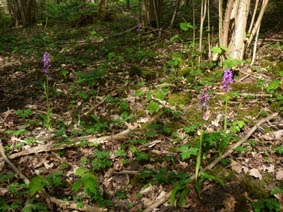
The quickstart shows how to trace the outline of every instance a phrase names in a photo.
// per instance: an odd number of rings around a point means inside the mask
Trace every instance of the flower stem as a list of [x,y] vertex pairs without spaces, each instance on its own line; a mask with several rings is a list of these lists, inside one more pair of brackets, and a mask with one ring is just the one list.
[[228,100],[229,98],[226,94],[226,98],[225,102],[226,100],[225,105],[225,113],[224,128],[224,133],[226,136],[227,128],[227,118],[228,104]]
[[47,118],[46,125],[49,131],[50,129],[51,131],[51,121],[50,117],[51,115],[51,111],[49,101],[49,87],[48,83],[49,79],[48,80],[48,75],[46,75],[45,90],[46,99],[47,113]]
[[197,181],[199,173],[200,166],[201,164],[202,148],[203,132],[203,123],[201,126],[200,137],[200,139],[199,150],[196,163],[195,176],[195,181],[197,184]]

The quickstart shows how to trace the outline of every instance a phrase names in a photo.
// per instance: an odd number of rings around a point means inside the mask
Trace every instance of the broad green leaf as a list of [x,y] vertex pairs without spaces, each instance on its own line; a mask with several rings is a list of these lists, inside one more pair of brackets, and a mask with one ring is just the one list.
[[273,89],[275,90],[276,89],[279,87],[279,82],[280,84],[279,80],[272,80],[274,81],[270,82],[267,88],[267,91],[269,91]]
[[37,176],[33,178],[32,178],[29,185],[29,191],[31,196],[33,196],[35,193],[40,192],[43,190],[44,186],[44,180],[42,176]]
[[219,47],[216,46],[211,49],[214,54],[221,54],[222,53],[222,49]]
[[75,172],[75,175],[82,176],[84,174],[89,171],[89,170],[85,168],[85,169],[78,168]]
[[158,103],[152,101],[152,102],[149,103],[146,108],[149,112],[151,115],[155,112],[158,112],[160,108]]

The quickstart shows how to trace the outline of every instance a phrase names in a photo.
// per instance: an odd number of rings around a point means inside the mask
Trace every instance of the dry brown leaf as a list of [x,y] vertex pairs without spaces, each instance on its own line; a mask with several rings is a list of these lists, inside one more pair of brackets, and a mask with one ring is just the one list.
[[260,173],[258,169],[253,168],[253,170],[252,168],[249,172],[250,175],[261,180],[262,179],[262,175]]
[[232,170],[239,174],[242,172],[242,165],[239,163],[233,160],[231,160],[231,166]]
[[276,180],[283,180],[283,169],[281,169],[277,171],[276,176]]

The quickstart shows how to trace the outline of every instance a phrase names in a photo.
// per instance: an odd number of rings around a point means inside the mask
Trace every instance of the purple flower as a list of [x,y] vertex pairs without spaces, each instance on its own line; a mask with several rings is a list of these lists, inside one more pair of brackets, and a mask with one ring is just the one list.
[[47,75],[48,74],[48,70],[50,67],[51,66],[50,61],[50,54],[48,52],[44,52],[43,56],[44,70],[44,74]]
[[224,73],[222,81],[223,85],[222,87],[225,93],[227,90],[231,90],[232,89],[230,85],[231,83],[232,85],[233,79],[232,71],[230,69],[226,69],[225,71],[224,69]]
[[137,32],[140,32],[141,30],[141,25],[142,27],[141,23],[138,23],[137,26]]
[[199,101],[198,110],[201,110],[203,108],[206,110],[203,113],[203,120],[207,120],[207,113],[208,107],[207,102],[208,102],[210,98],[207,92],[207,90],[209,89],[205,88],[200,92],[199,98],[198,96]]
[[198,97],[199,101],[198,110],[201,110],[203,108],[207,109],[208,108],[207,103],[208,102],[210,98],[207,92],[207,90],[209,89],[205,88],[200,92],[200,96]]

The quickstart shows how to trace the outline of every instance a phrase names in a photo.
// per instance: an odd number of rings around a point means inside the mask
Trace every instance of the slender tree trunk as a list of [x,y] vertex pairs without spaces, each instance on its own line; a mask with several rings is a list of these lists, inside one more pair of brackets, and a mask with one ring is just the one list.
[[126,0],[126,7],[129,11],[130,9],[130,0]]
[[256,22],[254,26],[252,32],[251,30],[251,34],[247,43],[247,47],[249,47],[251,42],[253,39],[260,25],[265,11],[268,4],[269,0],[263,0],[262,6]]
[[36,1],[34,0],[7,0],[8,7],[10,15],[11,15],[12,25],[17,26],[20,24],[29,25],[35,23],[36,19]]
[[225,16],[223,25],[222,40],[222,46],[223,46],[227,47],[228,43],[229,28],[230,24],[230,18],[233,6],[234,0],[228,0],[226,9],[225,14]]
[[219,0],[218,10],[219,14],[219,44],[220,46],[223,45],[222,37],[223,29],[223,0]]
[[201,5],[201,14],[200,27],[200,31],[199,46],[199,62],[200,64],[202,53],[202,45],[203,29],[204,21],[206,16],[207,2],[207,0],[202,0]]
[[229,52],[231,56],[231,58],[239,59],[243,59],[244,51],[244,42],[246,38],[246,31],[247,21],[250,4],[250,0],[241,0],[239,1],[239,5],[238,8],[235,4],[235,10],[238,9],[235,21],[235,29],[233,34],[234,36],[229,46]]
[[162,0],[143,0],[142,3],[142,25],[146,27],[149,26],[155,27],[159,27],[160,20],[161,16],[161,12]]
[[170,22],[170,27],[173,27],[173,25],[175,21],[177,15],[181,2],[181,0],[177,0],[176,2],[175,9]]

